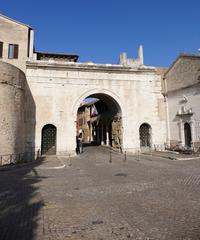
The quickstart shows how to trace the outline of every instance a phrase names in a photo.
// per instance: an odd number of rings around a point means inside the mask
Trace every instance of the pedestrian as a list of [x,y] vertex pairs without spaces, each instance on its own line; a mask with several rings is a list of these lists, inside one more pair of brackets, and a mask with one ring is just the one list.
[[80,140],[78,136],[76,136],[76,153],[79,154],[80,154]]
[[78,138],[79,144],[79,152],[82,153],[83,153],[83,146],[82,133],[80,133]]

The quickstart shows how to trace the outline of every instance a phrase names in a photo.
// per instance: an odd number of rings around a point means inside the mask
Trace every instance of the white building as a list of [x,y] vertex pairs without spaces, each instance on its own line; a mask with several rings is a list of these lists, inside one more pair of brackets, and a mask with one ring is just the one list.
[[200,55],[188,54],[181,54],[175,61],[165,74],[164,81],[164,93],[166,97],[166,104],[168,111],[167,117],[168,127],[168,142],[171,146],[185,149],[194,149],[195,151],[199,150],[200,146]]

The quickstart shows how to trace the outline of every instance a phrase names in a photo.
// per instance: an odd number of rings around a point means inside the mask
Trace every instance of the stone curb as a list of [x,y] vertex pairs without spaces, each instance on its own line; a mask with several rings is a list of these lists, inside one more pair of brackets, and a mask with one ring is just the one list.
[[[182,161],[187,160],[195,160],[199,159],[200,161],[200,156],[198,157],[185,158],[181,158],[175,157],[175,158],[170,156],[166,156],[154,154],[152,154],[152,156],[164,158],[172,160]],[[147,155],[149,156],[151,155],[147,153],[143,153],[143,155]]]
[[25,167],[26,166],[32,165],[42,161],[42,157],[41,157],[38,159],[30,162],[24,163],[22,163],[10,165],[1,166],[0,169],[0,171],[8,171],[16,169]]
[[187,158],[176,158],[176,160],[184,161],[185,160],[195,160],[199,159],[200,161],[200,155],[199,157],[195,157]]

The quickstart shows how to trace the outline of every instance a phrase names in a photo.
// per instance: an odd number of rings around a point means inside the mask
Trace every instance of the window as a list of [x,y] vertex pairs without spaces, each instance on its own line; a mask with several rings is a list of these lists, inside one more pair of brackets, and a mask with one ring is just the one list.
[[9,44],[8,54],[8,58],[11,59],[17,59],[18,57],[18,45],[16,44]]
[[3,54],[3,42],[0,42],[0,58],[2,58]]

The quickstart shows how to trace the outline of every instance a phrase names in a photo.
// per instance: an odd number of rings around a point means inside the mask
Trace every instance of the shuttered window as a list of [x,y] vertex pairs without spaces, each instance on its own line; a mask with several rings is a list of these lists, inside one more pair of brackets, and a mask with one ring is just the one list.
[[3,42],[0,42],[0,58],[4,57],[3,56]]
[[18,58],[18,54],[19,46],[16,44],[9,44],[8,54],[8,58],[11,59],[17,59]]

